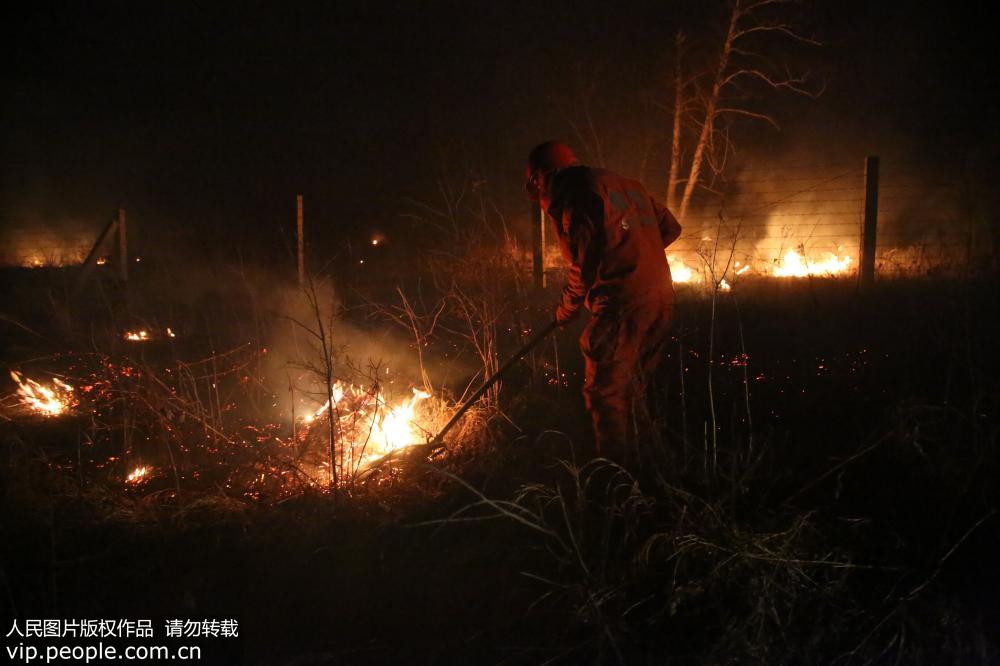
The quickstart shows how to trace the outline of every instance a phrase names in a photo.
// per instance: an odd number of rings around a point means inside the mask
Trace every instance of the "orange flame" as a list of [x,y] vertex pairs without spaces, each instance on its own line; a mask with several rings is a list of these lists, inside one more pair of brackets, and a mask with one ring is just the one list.
[[798,252],[790,249],[782,258],[781,263],[774,268],[773,275],[778,277],[833,276],[848,273],[852,259],[848,256],[841,257],[833,253],[827,252],[819,259],[811,259],[804,257]]
[[[362,469],[368,464],[396,450],[425,442],[426,431],[420,428],[417,407],[419,403],[431,397],[428,392],[414,388],[410,397],[390,406],[381,391],[374,394],[354,385],[337,382],[332,387],[332,402],[335,419],[339,422],[338,431],[343,440],[342,446],[352,460],[352,467]],[[317,423],[330,407],[330,400],[320,408],[302,419],[308,424]]]
[[668,255],[667,258],[673,283],[690,283],[698,281],[696,272],[682,261],[672,255]]
[[53,378],[50,386],[45,386],[31,379],[16,371],[11,371],[10,375],[18,386],[17,392],[20,397],[22,403],[33,411],[45,416],[59,416],[67,412],[75,403],[73,387],[57,378]]
[[145,466],[138,466],[126,477],[125,481],[130,484],[137,485],[147,480],[152,470],[152,468]]

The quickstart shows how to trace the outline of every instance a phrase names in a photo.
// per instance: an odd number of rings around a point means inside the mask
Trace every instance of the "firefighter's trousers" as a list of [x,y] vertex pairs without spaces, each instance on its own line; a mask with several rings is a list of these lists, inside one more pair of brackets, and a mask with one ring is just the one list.
[[592,416],[598,454],[626,463],[633,443],[629,437],[629,415],[633,400],[644,400],[649,379],[664,355],[673,311],[672,302],[655,301],[647,303],[639,303],[623,308],[606,309],[595,315],[585,328],[580,341],[585,360],[585,379],[583,391],[586,406]]

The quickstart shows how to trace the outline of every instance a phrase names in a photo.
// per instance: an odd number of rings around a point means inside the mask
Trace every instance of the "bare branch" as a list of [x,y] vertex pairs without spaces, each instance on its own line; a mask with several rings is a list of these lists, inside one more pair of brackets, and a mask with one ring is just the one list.
[[729,85],[741,77],[751,77],[763,82],[771,88],[790,90],[816,100],[824,90],[814,91],[810,90],[802,85],[807,81],[807,77],[803,76],[795,77],[790,75],[786,78],[776,78],[763,70],[755,68],[745,68],[734,71],[723,80],[723,86]]
[[766,122],[773,126],[776,129],[781,129],[778,123],[774,118],[769,115],[738,108],[719,108],[716,113],[723,114],[732,114],[745,116]]
[[743,6],[742,11],[745,16],[765,6],[783,5],[794,4],[800,0],[757,0]]
[[739,39],[754,33],[771,32],[776,32],[784,35],[796,41],[814,46],[821,46],[824,44],[813,38],[807,37],[798,33],[788,24],[775,23],[757,25],[740,30],[735,34],[734,39]]

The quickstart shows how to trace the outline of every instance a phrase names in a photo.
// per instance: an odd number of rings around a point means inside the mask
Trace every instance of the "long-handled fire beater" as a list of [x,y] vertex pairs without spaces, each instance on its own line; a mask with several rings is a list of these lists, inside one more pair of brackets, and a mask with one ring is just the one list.
[[429,444],[432,452],[445,448],[443,439],[448,432],[461,418],[469,408],[473,405],[512,367],[552,333],[559,326],[554,320],[527,342],[527,343],[490,377],[482,385],[456,412],[448,422],[432,440]]
[[559,327],[558,323],[553,321],[535,335],[519,350],[506,361],[493,375],[489,377],[477,391],[464,402],[437,435],[426,444],[413,446],[390,453],[369,465],[361,474],[363,478],[395,457],[400,451],[405,450],[410,453],[424,449],[428,457],[439,451],[447,449],[444,442],[444,437],[451,429],[474,404],[515,365]]

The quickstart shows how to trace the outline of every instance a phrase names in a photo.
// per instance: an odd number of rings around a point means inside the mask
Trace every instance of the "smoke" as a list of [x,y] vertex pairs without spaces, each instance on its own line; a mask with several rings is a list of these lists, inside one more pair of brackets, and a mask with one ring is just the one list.
[[5,207],[3,211],[3,223],[0,227],[0,266],[62,266],[80,264],[95,242],[101,230],[110,218],[110,210],[104,219],[97,218],[93,219],[59,210],[40,210],[23,207]]
[[[432,388],[436,390],[464,379],[473,372],[471,363],[430,350],[424,350],[422,367],[414,338],[402,328],[380,316],[363,319],[348,311],[330,279],[315,279],[302,288],[292,284],[270,286],[261,292],[261,307],[267,314],[269,330],[264,366],[264,375],[272,386],[279,387],[279,407],[287,413],[294,407],[297,413],[314,411],[326,401],[326,372],[329,364],[333,380],[353,384],[366,389],[379,388],[389,399],[410,397],[413,388]],[[432,386],[424,387],[425,375]]]
[[801,117],[787,129],[751,137],[742,145],[732,168],[694,201],[686,220],[684,234],[673,251],[689,265],[713,261],[717,273],[727,261],[751,265],[755,272],[770,272],[791,249],[813,262],[851,258],[852,270],[857,265],[866,201],[865,173],[867,156],[879,157],[877,240],[876,258],[882,271],[906,274],[949,271],[970,260],[969,249],[977,244],[976,238],[988,236],[988,223],[970,210],[970,191],[974,189],[978,173],[960,164],[938,161],[923,146],[890,127],[862,127],[846,124],[820,112]]

